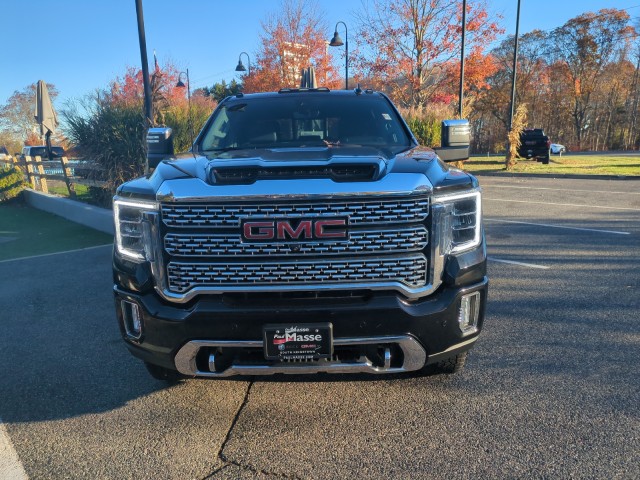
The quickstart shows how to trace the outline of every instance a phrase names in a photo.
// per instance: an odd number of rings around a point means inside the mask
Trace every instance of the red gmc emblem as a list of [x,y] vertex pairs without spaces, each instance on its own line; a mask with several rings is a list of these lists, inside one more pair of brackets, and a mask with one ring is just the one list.
[[347,218],[333,218],[331,219],[261,219],[243,220],[241,224],[242,234],[243,240],[255,242],[266,241],[302,241],[336,239],[348,239]]

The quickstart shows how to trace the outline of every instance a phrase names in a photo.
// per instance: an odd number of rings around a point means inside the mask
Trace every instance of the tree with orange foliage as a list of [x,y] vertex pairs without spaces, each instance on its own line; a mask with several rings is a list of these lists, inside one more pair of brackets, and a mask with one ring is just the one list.
[[[111,82],[105,90],[99,90],[96,94],[70,106],[61,112],[65,122],[65,128],[78,153],[104,168],[92,171],[93,179],[107,182],[104,188],[92,187],[93,199],[106,206],[110,204],[116,187],[123,182],[143,174],[146,162],[145,143],[147,126],[143,111],[143,84],[141,71],[130,67],[124,75]],[[152,75],[152,88],[155,116],[154,121],[172,128],[174,136],[174,145],[177,152],[186,151],[192,144],[192,132],[196,134],[217,103],[210,97],[206,97],[200,92],[194,92],[188,105],[186,89],[177,87],[178,71],[172,64],[162,68],[156,68]]]
[[[164,124],[164,113],[168,107],[187,104],[186,89],[177,87],[179,72],[175,65],[168,63],[163,68],[157,67],[152,73],[150,78],[154,116],[154,123]],[[129,67],[122,78],[118,77],[109,84],[109,102],[125,106],[132,106],[142,104],[144,97],[144,88],[142,78],[142,72],[140,68]]]
[[[542,103],[542,98],[548,90],[549,78],[549,73],[547,61],[547,34],[537,29],[520,36],[519,41],[518,68],[516,79],[516,104],[527,103],[529,120],[533,122],[532,126],[539,127],[548,106]],[[486,79],[489,88],[483,92],[478,101],[478,110],[493,116],[500,122],[506,133],[510,122],[511,83],[513,71],[514,36],[509,36],[493,49],[490,55],[494,59],[495,68]]]
[[[191,104],[189,108],[186,88],[177,87],[179,72],[178,68],[170,62],[161,67],[157,66],[150,79],[154,117],[154,125],[170,125],[174,131],[174,144],[178,152],[189,148],[193,140],[192,136],[198,132],[215,107],[216,103],[212,97],[206,96],[200,89],[191,93]],[[113,105],[128,107],[139,107],[143,104],[144,90],[141,70],[129,67],[123,78],[118,77],[110,83],[106,100]]]
[[[436,100],[451,102],[455,97],[455,92],[445,88],[455,71],[460,50],[462,2],[449,0],[372,0],[359,17],[360,22],[358,36],[361,40],[360,58],[354,58],[361,75],[375,88],[385,90],[401,105],[410,107],[423,105],[427,102]],[[483,83],[483,70],[473,68],[473,62],[482,65],[485,61],[481,59],[483,50],[501,31],[496,22],[489,18],[486,4],[483,0],[469,1],[467,5],[467,43],[472,53],[468,83],[473,84]]]
[[326,36],[328,29],[315,1],[309,0],[283,0],[276,14],[272,14],[262,25],[264,32],[260,35],[261,48],[255,56],[255,64],[251,64],[251,73],[243,76],[243,92],[276,91],[282,88],[294,88],[300,86],[300,74],[302,69],[311,66],[315,68],[318,86],[325,86],[331,88],[338,88],[342,81],[339,76],[330,56],[327,52]]
[[571,95],[573,103],[572,115],[578,149],[582,147],[585,132],[588,126],[594,123],[595,108],[592,98],[600,88],[605,77],[606,67],[620,57],[635,34],[634,29],[628,25],[629,15],[624,9],[603,9],[596,13],[588,12],[571,19],[562,26],[554,30],[551,37],[555,48],[551,51],[553,60],[566,64],[572,86]]

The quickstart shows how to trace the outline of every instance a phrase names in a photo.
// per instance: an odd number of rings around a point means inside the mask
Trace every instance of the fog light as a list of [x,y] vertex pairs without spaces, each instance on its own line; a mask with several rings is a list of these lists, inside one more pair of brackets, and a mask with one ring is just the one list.
[[135,339],[139,339],[142,334],[142,319],[138,305],[132,302],[123,300],[121,303],[125,330],[128,336]]
[[473,293],[464,295],[461,299],[458,321],[459,321],[459,326],[464,336],[465,335],[469,335],[478,331],[478,324],[480,305],[480,292],[475,292]]

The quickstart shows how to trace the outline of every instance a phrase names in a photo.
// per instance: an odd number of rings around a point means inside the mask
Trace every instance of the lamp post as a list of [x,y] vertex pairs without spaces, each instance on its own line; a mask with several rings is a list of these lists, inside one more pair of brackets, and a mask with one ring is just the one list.
[[509,128],[508,130],[510,133],[513,125],[514,108],[515,106],[516,94],[516,75],[517,65],[519,33],[520,15],[520,10],[521,2],[522,1],[518,0],[517,7],[516,30],[515,32],[514,43],[513,70],[512,75],[511,96],[510,109],[509,124]]
[[465,64],[465,45],[466,23],[466,6],[467,0],[462,0],[462,25],[461,48],[461,56],[460,73],[459,96],[459,118],[462,119],[463,117],[463,104],[464,86]]
[[[342,21],[337,21],[335,28],[334,35],[329,44],[330,46],[335,47],[345,45],[345,90],[349,89],[348,88],[348,32],[347,25]],[[345,29],[345,41],[343,42],[338,33],[338,27],[339,23],[343,25]]]
[[[180,72],[179,74],[178,81],[176,85],[177,88],[185,88],[186,85],[187,90],[189,109],[190,107],[190,88],[189,75],[189,71],[190,70],[186,69],[186,72]],[[185,86],[185,83],[181,80],[183,75],[187,77],[186,78],[187,83]]]
[[[180,72],[178,77],[178,81],[175,88],[187,88],[188,104],[188,120],[189,130],[191,138],[191,144],[193,145],[194,140],[193,127],[191,119],[191,115],[190,92],[190,88],[189,71],[187,68],[185,72]],[[182,79],[183,75],[186,77],[186,86]]]
[[[235,69],[235,71],[242,72],[248,71],[248,75],[250,75],[250,68],[251,68],[249,55],[245,52],[241,52],[239,56],[238,63],[238,64]],[[247,59],[247,64],[248,68],[243,65],[241,57],[243,54],[246,55]]]
[[[149,78],[146,44],[146,37],[145,33],[142,0],[135,0],[138,31],[141,58],[144,93],[145,127],[148,128],[153,124],[153,115],[152,96]],[[145,174],[149,174],[149,168],[148,159],[145,162]]]

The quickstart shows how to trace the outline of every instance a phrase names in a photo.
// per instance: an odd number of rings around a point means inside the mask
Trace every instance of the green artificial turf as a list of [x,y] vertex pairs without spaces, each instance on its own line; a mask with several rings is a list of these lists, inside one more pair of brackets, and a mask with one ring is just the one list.
[[102,245],[112,243],[112,236],[67,220],[52,214],[29,207],[18,201],[0,203],[0,261],[5,260]]

